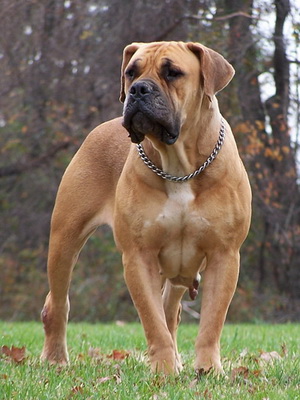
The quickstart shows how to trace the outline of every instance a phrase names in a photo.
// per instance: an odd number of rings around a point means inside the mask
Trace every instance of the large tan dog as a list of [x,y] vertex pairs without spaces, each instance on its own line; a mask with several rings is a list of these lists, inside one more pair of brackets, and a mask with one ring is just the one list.
[[[195,367],[200,373],[212,369],[223,372],[220,360],[220,337],[227,311],[236,287],[239,270],[239,250],[248,232],[251,210],[251,194],[246,172],[239,157],[235,141],[229,126],[221,116],[215,94],[226,86],[233,76],[234,70],[221,55],[197,43],[161,42],[147,44],[135,43],[125,47],[122,68],[122,82],[121,99],[124,103],[124,116],[105,123],[91,132],[67,168],[60,185],[52,218],[48,268],[50,289],[42,313],[46,336],[42,358],[52,363],[67,364],[66,329],[69,309],[68,292],[72,270],[82,246],[99,225],[108,224],[113,228],[115,242],[123,255],[124,273],[126,282],[144,328],[152,370],[167,373],[177,373],[182,368],[176,342],[176,332],[180,316],[180,300],[187,289],[193,299],[197,293],[200,273],[204,274],[200,328],[196,343],[196,356]],[[143,144],[139,148],[130,142]]]

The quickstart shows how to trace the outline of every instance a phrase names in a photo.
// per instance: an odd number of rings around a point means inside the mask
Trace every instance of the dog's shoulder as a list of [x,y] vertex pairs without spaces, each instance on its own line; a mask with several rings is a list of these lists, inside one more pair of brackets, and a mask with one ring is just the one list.
[[122,145],[129,148],[131,142],[128,137],[128,133],[122,125],[122,117],[117,117],[117,118],[104,122],[99,125],[92,130],[87,137],[85,141],[91,142],[95,145],[102,145],[103,142],[106,145],[112,144],[116,146]]
[[79,165],[81,170],[84,169],[101,175],[105,171],[115,172],[117,176],[119,176],[123,168],[125,162],[128,155],[131,142],[125,129],[122,125],[122,118],[120,117],[100,124],[89,133],[71,162],[72,165]]
[[122,117],[119,117],[103,123],[94,128],[88,135],[83,143],[81,147],[85,150],[87,150],[95,155],[97,154],[102,157],[105,154],[109,155],[110,157],[117,153],[119,158],[127,157],[131,143],[130,139],[128,137],[128,133],[122,125]]

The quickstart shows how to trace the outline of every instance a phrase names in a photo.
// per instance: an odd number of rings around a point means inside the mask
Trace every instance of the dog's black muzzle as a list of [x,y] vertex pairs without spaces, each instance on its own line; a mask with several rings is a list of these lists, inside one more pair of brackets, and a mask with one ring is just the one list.
[[168,145],[175,143],[178,137],[180,128],[180,118],[177,117],[169,104],[167,99],[159,87],[154,81],[144,79],[134,82],[131,86],[125,100],[123,114],[123,125],[129,133],[132,143],[139,143],[144,140],[145,135],[153,135]]

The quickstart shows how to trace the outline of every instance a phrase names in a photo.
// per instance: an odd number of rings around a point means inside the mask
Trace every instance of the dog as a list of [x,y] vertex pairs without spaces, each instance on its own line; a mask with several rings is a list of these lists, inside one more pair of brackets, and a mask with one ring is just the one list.
[[234,69],[220,54],[198,43],[170,42],[134,43],[124,49],[121,71],[121,90],[120,99],[124,104],[123,116],[101,124],[90,133],[67,168],[60,184],[52,216],[48,261],[49,292],[42,312],[45,334],[45,340],[41,359],[58,364],[68,364],[66,332],[69,309],[68,293],[72,271],[81,249],[91,234],[103,223],[112,226],[115,242],[122,255],[125,281],[143,326],[148,346],[148,354],[152,371],[176,375],[182,368],[176,340],[176,333],[180,318],[182,297],[187,290],[193,300],[197,294],[200,274],[204,276],[203,284],[200,325],[195,347],[195,369],[202,374],[212,369],[219,373],[223,373],[220,357],[220,338],[227,312],[237,284],[240,260],[239,250],[248,233],[251,216],[251,191],[246,171],[240,158],[230,126],[221,115],[215,95],[229,83],[234,74]]

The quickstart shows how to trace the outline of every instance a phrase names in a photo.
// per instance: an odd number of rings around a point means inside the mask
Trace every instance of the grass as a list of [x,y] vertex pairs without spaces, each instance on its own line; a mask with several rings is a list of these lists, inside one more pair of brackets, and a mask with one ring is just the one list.
[[300,399],[300,325],[295,324],[277,325],[226,325],[222,337],[222,353],[223,365],[226,373],[226,377],[217,377],[210,374],[197,380],[193,370],[194,350],[194,343],[197,332],[197,325],[181,325],[179,331],[179,347],[184,363],[184,368],[179,377],[164,378],[150,373],[145,354],[146,345],[142,329],[139,324],[69,324],[68,340],[71,363],[69,367],[61,368],[40,363],[39,358],[43,340],[43,331],[40,323],[12,323],[0,322],[0,347],[5,346],[26,347],[26,357],[24,361],[16,362],[8,355],[0,354],[0,399],[38,400],[51,399],[128,399],[133,400],[184,399],[226,399],[293,400]]

